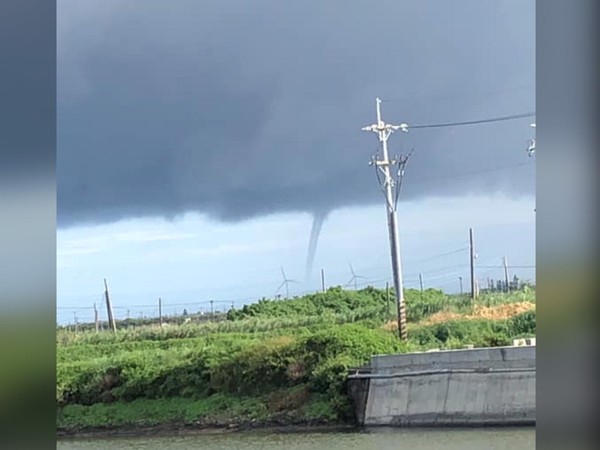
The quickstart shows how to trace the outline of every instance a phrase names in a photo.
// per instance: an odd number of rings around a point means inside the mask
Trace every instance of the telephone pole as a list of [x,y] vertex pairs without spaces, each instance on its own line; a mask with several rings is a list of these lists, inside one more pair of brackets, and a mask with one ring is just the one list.
[[159,325],[161,328],[163,324],[162,309],[162,300],[160,297],[158,300],[158,305],[159,321]]
[[381,101],[378,97],[376,101],[377,123],[362,128],[363,131],[369,131],[377,133],[379,140],[382,144],[383,158],[381,160],[373,158],[371,165],[375,165],[376,170],[382,172],[384,177],[382,189],[385,193],[390,245],[393,279],[398,309],[398,326],[399,336],[401,340],[407,340],[407,335],[401,263],[399,236],[398,232],[396,210],[397,186],[391,175],[390,166],[399,163],[389,159],[387,141],[390,135],[397,130],[407,131],[407,124],[393,125],[384,123],[381,117]]
[[325,280],[324,269],[321,269],[321,276],[322,290],[324,294],[326,290],[325,285]]
[[461,276],[457,277],[459,278],[460,286],[460,294],[463,295],[463,277]]
[[507,258],[505,255],[503,259],[504,272],[505,276],[505,280],[506,292],[509,293],[510,291],[509,278],[508,265]]
[[473,300],[475,299],[477,294],[476,292],[475,279],[475,275],[474,264],[476,256],[475,255],[474,245],[473,230],[472,228],[469,229],[470,249],[470,265],[471,287],[471,296]]
[[419,273],[420,289],[422,293],[424,291],[423,278],[422,273]]
[[95,330],[97,334],[99,331],[99,315],[96,303],[94,303],[94,314]]
[[105,296],[107,308],[107,313],[108,317],[109,325],[113,332],[116,332],[116,325],[114,317],[110,298],[106,279],[104,279],[105,291]]

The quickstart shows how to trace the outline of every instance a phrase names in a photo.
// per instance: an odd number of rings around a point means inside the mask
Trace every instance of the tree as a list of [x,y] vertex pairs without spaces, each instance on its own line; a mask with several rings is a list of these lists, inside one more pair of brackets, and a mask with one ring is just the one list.
[[511,285],[511,290],[518,290],[521,288],[520,281],[520,280],[516,274],[513,277],[513,279]]
[[504,289],[503,284],[504,284],[502,280],[497,280],[497,284],[496,289],[501,292],[505,290]]

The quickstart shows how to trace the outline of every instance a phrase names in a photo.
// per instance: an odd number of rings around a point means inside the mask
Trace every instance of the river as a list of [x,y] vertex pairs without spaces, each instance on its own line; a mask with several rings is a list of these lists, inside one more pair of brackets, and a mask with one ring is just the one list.
[[233,433],[210,435],[204,434],[170,437],[109,438],[85,440],[68,439],[58,440],[57,450],[102,450],[141,449],[157,450],[161,449],[178,450],[300,450],[404,450],[524,450],[535,449],[535,428],[503,429],[459,429],[455,430],[443,429],[427,430],[423,429],[391,430],[382,429],[370,432],[292,433],[273,433],[259,432]]

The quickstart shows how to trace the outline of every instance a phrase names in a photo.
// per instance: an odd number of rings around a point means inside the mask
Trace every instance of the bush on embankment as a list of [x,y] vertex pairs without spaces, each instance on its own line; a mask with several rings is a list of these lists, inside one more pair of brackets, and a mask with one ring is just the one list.
[[[344,318],[354,316],[357,320],[389,318],[396,315],[395,296],[393,287],[388,291],[371,287],[355,291],[344,290],[340,287],[333,287],[325,292],[310,294],[287,300],[272,300],[264,299],[236,310],[230,310],[227,314],[228,321],[231,325],[221,324],[223,329],[236,323],[246,323],[250,321],[271,321],[284,320],[289,322],[311,318],[337,318],[339,323],[344,323]],[[535,291],[528,289],[507,293],[497,292],[484,294],[474,302],[469,296],[447,295],[443,291],[429,288],[423,291],[412,289],[405,289],[405,306],[408,323],[415,323],[435,314],[444,311],[465,314],[471,312],[476,305],[490,307],[506,304],[524,302],[535,302]]]
[[400,343],[394,333],[373,327],[373,323],[331,325],[323,329],[288,336],[213,335],[202,338],[160,341],[116,342],[106,346],[71,345],[59,349],[57,400],[59,406],[107,404],[148,400],[165,400],[179,398],[208,401],[216,395],[230,400],[237,398],[245,404],[251,399],[271,398],[271,394],[276,393],[282,398],[288,398],[291,392],[304,392],[307,396],[293,397],[306,402],[319,398],[322,416],[347,422],[352,417],[349,401],[345,393],[345,382],[348,368],[366,364],[372,355],[439,348],[457,348],[469,344],[480,346],[508,345],[514,337],[535,334],[535,311],[530,311],[506,320],[462,320],[430,325],[413,325],[409,331],[409,343]]
[[[389,293],[385,290],[369,287],[357,291],[345,290],[340,287],[333,287],[326,291],[286,300],[276,300],[264,299],[236,310],[230,310],[227,315],[228,321],[236,321],[260,318],[265,319],[303,317],[320,317],[324,315],[344,315],[351,314],[357,311],[373,311],[373,318],[378,317],[384,312],[391,314],[395,312],[395,303],[394,290],[390,288]],[[408,321],[416,321],[441,310],[448,305],[448,298],[442,291],[434,289],[427,289],[422,292],[414,289],[407,289],[405,293],[407,317]]]
[[[372,355],[439,348],[461,348],[470,343],[476,347],[507,345],[515,338],[535,335],[535,310],[507,319],[461,319],[429,324],[419,322],[440,311],[469,312],[474,306],[469,298],[447,295],[435,290],[407,290],[405,298],[409,327],[409,342],[400,344],[395,333],[382,328],[396,314],[392,291],[389,303],[386,291],[370,288],[355,292],[333,288],[326,292],[290,300],[264,301],[231,313],[227,320],[217,323],[192,323],[164,328],[156,327],[120,330],[116,333],[68,332],[62,330],[57,333],[57,398],[60,426],[90,426],[161,423],[180,420],[219,424],[229,421],[258,420],[263,423],[283,417],[282,422],[297,420],[349,421],[352,416],[345,388],[348,367],[366,364]],[[522,300],[535,301],[535,294],[527,293],[483,295],[478,301],[480,305],[492,306]]]
[[418,325],[411,328],[410,333],[410,341],[420,346],[432,347],[437,346],[444,348],[460,348],[468,344],[478,347],[490,347],[511,345],[513,339],[521,337],[535,335],[536,325],[535,319],[536,315],[535,310],[525,312],[506,320],[466,319],[455,320],[429,325]]
[[86,405],[119,401],[129,402],[139,398],[154,399],[184,397],[200,399],[216,394],[227,394],[243,397],[262,395],[274,390],[305,386],[310,393],[327,395],[340,415],[347,414],[347,402],[342,394],[347,367],[366,363],[372,354],[402,351],[402,346],[391,333],[357,324],[330,327],[306,336],[290,337],[283,336],[260,341],[237,341],[214,339],[210,342],[197,342],[188,348],[168,349],[153,348],[149,351],[139,348],[97,358],[85,359],[70,363],[64,362],[58,365],[57,402],[61,405],[75,404]]

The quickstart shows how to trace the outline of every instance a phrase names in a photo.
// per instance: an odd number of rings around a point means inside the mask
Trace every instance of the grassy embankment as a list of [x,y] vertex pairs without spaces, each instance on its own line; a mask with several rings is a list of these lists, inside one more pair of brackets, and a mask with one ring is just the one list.
[[75,333],[62,330],[57,331],[57,427],[60,432],[73,433],[89,430],[136,429],[155,426],[170,427],[231,427],[251,425],[337,424],[352,423],[353,415],[345,390],[345,379],[348,368],[367,364],[372,354],[414,351],[436,348],[460,348],[470,343],[476,347],[509,345],[515,337],[533,336],[535,332],[535,292],[529,291],[506,294],[485,294],[474,305],[465,297],[448,296],[437,290],[421,292],[410,290],[406,293],[410,340],[403,344],[397,339],[393,320],[396,311],[389,305],[384,291],[369,288],[356,292],[334,288],[326,292],[286,301],[263,301],[229,313],[227,322],[190,324],[162,328],[154,327],[99,333],[91,331]]

